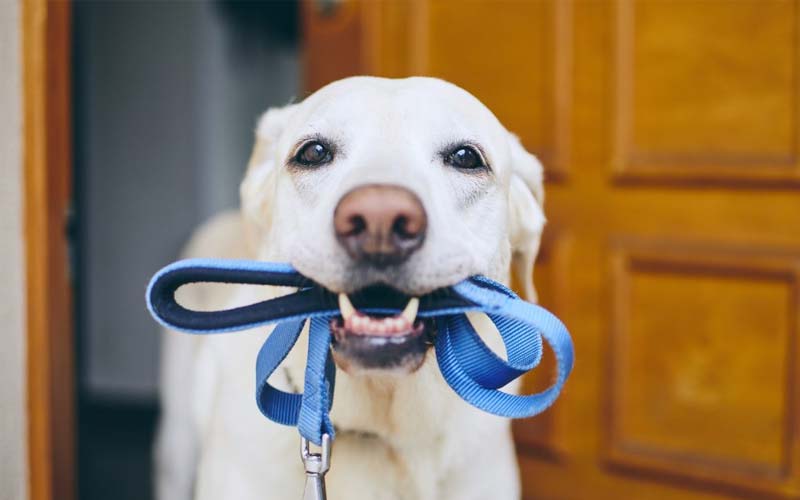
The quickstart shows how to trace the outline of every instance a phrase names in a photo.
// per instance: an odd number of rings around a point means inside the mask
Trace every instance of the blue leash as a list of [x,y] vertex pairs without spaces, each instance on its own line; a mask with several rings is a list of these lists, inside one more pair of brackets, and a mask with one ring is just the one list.
[[[261,412],[272,421],[297,427],[303,438],[321,446],[325,434],[333,438],[335,434],[329,414],[333,399],[336,371],[331,352],[330,319],[340,315],[335,296],[303,276],[287,264],[236,260],[190,259],[177,262],[163,268],[152,278],[146,293],[148,309],[156,320],[165,327],[195,334],[225,333],[278,323],[259,351],[256,364],[256,401]],[[573,345],[567,330],[561,321],[542,307],[526,302],[505,286],[481,276],[474,276],[450,287],[420,297],[419,317],[435,318],[437,329],[435,352],[442,375],[453,390],[468,403],[489,413],[510,418],[530,417],[547,409],[557,398],[573,367]],[[298,288],[297,292],[251,305],[218,311],[193,311],[182,307],[175,301],[175,291],[182,285],[202,282],[271,285]],[[283,392],[266,381],[286,357],[297,341],[306,321],[310,321],[308,353],[303,394]],[[542,336],[549,343],[555,355],[558,367],[556,379],[552,386],[540,393],[529,395],[512,395],[498,389],[538,366],[542,353]],[[507,361],[496,355],[481,340],[464,313],[469,311],[484,312],[495,323],[505,345]],[[403,306],[390,297],[380,297],[360,309],[364,312],[390,314],[398,313]]]

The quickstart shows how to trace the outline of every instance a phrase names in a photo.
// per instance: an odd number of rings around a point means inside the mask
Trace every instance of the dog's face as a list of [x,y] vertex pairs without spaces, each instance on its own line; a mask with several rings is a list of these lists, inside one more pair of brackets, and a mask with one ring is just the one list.
[[[355,77],[330,84],[298,104],[268,111],[259,123],[256,146],[242,189],[243,208],[252,228],[260,258],[289,261],[303,274],[338,295],[343,316],[332,323],[336,361],[350,373],[364,369],[390,369],[408,372],[418,368],[434,334],[432,323],[416,319],[416,297],[479,273],[506,282],[513,253],[526,277],[530,275],[544,221],[542,210],[541,166],[476,98],[454,85],[431,78],[390,79]],[[369,306],[370,295],[401,295],[408,304],[404,313],[389,318],[360,313],[352,304]]]

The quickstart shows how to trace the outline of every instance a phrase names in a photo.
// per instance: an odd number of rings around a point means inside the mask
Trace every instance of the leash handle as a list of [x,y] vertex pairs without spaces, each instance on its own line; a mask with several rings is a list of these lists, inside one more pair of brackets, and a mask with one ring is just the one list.
[[[299,273],[290,264],[230,259],[185,259],[166,266],[155,274],[147,287],[146,300],[149,312],[164,327],[192,334],[228,333],[268,325],[281,321],[338,316],[339,312],[336,296]],[[181,286],[202,283],[263,285],[296,288],[296,292],[257,303],[235,308],[211,311],[197,311],[185,308],[176,301],[175,293]],[[444,289],[421,298],[418,316],[427,317],[476,309],[475,305]],[[371,313],[396,314],[405,306],[408,298],[398,294],[384,294],[380,296],[363,297],[358,294],[352,298],[354,305],[363,311]]]
[[[223,333],[251,328],[295,317],[306,317],[309,308],[326,309],[320,302],[321,295],[312,293],[310,287],[314,283],[287,264],[237,260],[207,259],[186,259],[174,263],[163,268],[153,276],[147,288],[146,297],[149,311],[157,321],[165,327],[191,333]],[[217,311],[195,311],[182,307],[175,298],[175,292],[182,286],[197,283],[217,283],[263,285],[301,288],[299,292],[250,305]]]

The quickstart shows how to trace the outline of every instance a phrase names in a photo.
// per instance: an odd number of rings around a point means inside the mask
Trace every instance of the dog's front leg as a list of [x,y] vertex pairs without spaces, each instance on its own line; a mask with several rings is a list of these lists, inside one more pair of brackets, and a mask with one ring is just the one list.
[[441,481],[441,500],[519,500],[521,496],[518,465],[509,422],[490,415],[479,415],[472,425],[462,428],[460,438],[450,444],[455,453],[450,454],[451,458]]
[[282,429],[269,435],[253,437],[253,442],[240,442],[241,436],[232,436],[227,433],[220,433],[207,443],[208,447],[203,453],[200,464],[195,499],[200,500],[234,499],[239,500],[279,500],[301,498],[304,478],[302,467],[299,461],[296,434],[290,429]]
[[327,490],[330,499],[366,500],[434,500],[435,496],[430,497],[420,493],[408,476],[410,471],[404,466],[398,454],[379,438],[344,432],[337,437],[333,450],[331,469],[327,476]]
[[[204,387],[197,391],[200,398],[195,405],[200,431],[200,454],[195,495],[196,500],[280,500],[300,498],[304,482],[304,473],[299,453],[299,436],[296,429],[279,425],[269,421],[260,413],[254,401],[255,379],[251,371],[259,348],[265,337],[264,330],[233,335],[207,338],[198,359],[198,375],[214,373],[213,377],[202,377]],[[274,380],[284,391],[289,389],[286,380]]]

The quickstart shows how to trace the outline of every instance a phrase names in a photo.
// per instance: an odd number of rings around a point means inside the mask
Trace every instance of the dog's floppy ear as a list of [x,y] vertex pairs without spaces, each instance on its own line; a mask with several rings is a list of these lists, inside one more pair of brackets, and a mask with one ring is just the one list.
[[512,272],[522,285],[524,298],[535,303],[537,297],[532,279],[534,262],[538,252],[542,231],[546,220],[543,211],[544,194],[543,181],[543,167],[536,157],[526,151],[516,136],[510,133],[511,173],[509,192],[509,234],[512,253]]
[[245,176],[240,186],[241,207],[246,225],[249,239],[253,240],[259,233],[263,235],[270,229],[272,213],[270,209],[274,195],[276,175],[280,160],[276,155],[276,147],[290,117],[296,108],[296,103],[279,108],[271,108],[262,115],[258,122],[255,133],[255,145],[249,161]]

